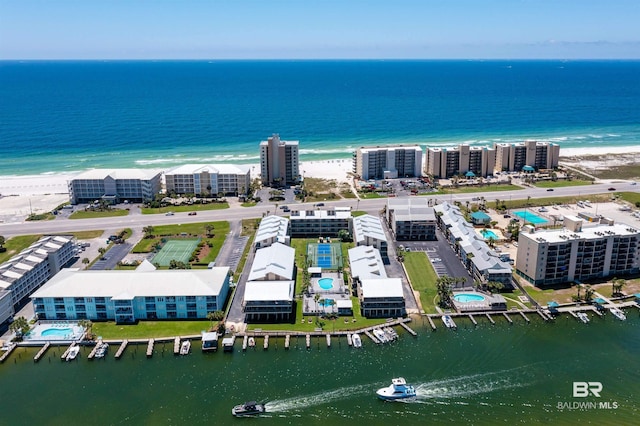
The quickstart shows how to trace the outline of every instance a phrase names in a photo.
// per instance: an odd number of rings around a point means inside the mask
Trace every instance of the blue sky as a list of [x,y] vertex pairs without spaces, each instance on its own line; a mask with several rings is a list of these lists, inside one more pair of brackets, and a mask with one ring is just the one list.
[[640,59],[640,0],[286,0],[109,0],[0,0],[0,59],[252,59],[289,58],[419,58],[423,59],[478,58],[553,58]]

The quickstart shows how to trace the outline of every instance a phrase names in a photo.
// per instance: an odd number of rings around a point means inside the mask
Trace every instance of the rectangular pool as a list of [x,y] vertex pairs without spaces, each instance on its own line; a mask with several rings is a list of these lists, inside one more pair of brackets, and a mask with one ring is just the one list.
[[525,222],[529,222],[534,224],[535,225],[546,223],[548,222],[547,220],[531,212],[524,210],[526,211],[516,211],[512,213],[525,221]]

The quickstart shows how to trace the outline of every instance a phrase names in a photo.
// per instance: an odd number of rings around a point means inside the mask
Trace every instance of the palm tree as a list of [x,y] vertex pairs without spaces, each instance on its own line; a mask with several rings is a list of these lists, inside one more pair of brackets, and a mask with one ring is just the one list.
[[15,318],[13,322],[9,325],[9,330],[15,333],[18,338],[20,339],[28,332],[30,328],[29,324],[27,320],[24,316],[20,316],[22,317]]
[[211,326],[210,329],[213,329],[213,324],[216,318],[216,313],[214,312],[208,312],[206,316],[209,321],[211,322]]
[[82,262],[84,265],[88,265],[90,263],[90,259],[86,257],[85,256],[82,260]]
[[318,308],[318,303],[321,297],[320,294],[316,293],[315,295],[314,293],[314,300],[316,304],[316,315],[318,314],[319,306]]
[[145,226],[143,229],[144,234],[145,232],[145,238],[152,238],[153,236],[154,229],[153,226],[148,225],[150,226]]
[[89,340],[93,340],[94,337],[91,331],[92,331],[92,325],[93,325],[91,321],[87,319],[82,319],[78,321],[78,325],[83,328],[85,329],[86,334],[86,338]]
[[212,224],[206,224],[205,227],[206,236],[209,237],[211,237],[211,234],[214,229],[214,225]]
[[585,291],[584,298],[585,302],[590,303],[593,298],[593,296],[595,292],[596,291],[592,289],[590,285],[587,285],[585,289]]
[[106,252],[108,250],[104,247],[100,247],[98,250],[99,254],[103,257]]
[[6,249],[4,247],[5,242],[6,244],[6,240],[4,236],[0,236],[0,252],[4,252]]

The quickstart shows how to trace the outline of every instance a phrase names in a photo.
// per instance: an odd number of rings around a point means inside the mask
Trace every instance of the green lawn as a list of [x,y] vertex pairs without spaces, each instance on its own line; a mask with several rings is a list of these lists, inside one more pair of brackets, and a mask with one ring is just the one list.
[[144,238],[135,245],[132,250],[132,253],[148,253],[152,251],[155,246],[161,242],[161,238]]
[[369,192],[359,192],[359,197],[362,199],[370,199],[387,198],[387,193]]
[[28,216],[26,220],[29,221],[39,221],[52,220],[56,218],[56,216],[50,212],[45,212],[47,213],[37,214],[32,214]]
[[368,214],[368,212],[364,211],[351,211],[352,217],[356,217]]
[[72,213],[69,217],[69,219],[79,219],[98,218],[109,217],[126,216],[130,213],[128,210],[116,209],[111,209],[104,211],[77,211]]
[[60,235],[72,235],[76,237],[78,239],[91,239],[100,237],[104,234],[104,230],[94,230],[92,231],[77,231],[59,234]]
[[6,251],[0,253],[0,264],[4,262],[13,256],[29,246],[38,240],[42,235],[25,235],[23,236],[17,236],[9,239],[5,241],[4,247]]
[[241,204],[242,207],[253,207],[257,205],[258,204],[254,201],[249,201]]
[[[439,192],[443,194],[450,194],[467,193],[488,192],[503,191],[522,190],[522,187],[510,184],[487,184],[489,185],[461,187],[455,188],[449,187],[443,188],[441,187]],[[433,195],[433,193],[428,193],[424,195]]]
[[207,222],[183,224],[166,225],[156,226],[153,227],[154,231],[154,235],[161,236],[168,236],[179,235],[184,232],[197,236],[205,235],[206,231],[204,226],[212,224],[213,228],[212,232],[216,234],[225,234],[229,232],[229,223],[225,221],[219,221],[217,222]]
[[423,310],[427,313],[437,313],[435,299],[437,295],[436,282],[437,276],[424,252],[404,252],[404,266],[407,271],[411,284],[414,290],[420,292],[420,300]]
[[593,184],[591,181],[579,180],[559,180],[557,181],[545,181],[535,182],[535,187],[546,188],[557,188],[561,187],[580,186],[585,186]]
[[[578,201],[583,200],[588,200],[593,203],[596,202],[607,202],[611,201],[611,194],[606,194],[596,194],[556,197],[531,198],[530,200],[523,199],[521,200],[506,200],[500,199],[500,204],[504,204],[508,209],[513,209],[537,206],[549,206],[557,204],[574,204]],[[486,199],[486,204],[488,208],[495,208],[495,201],[498,197]]]
[[630,202],[634,204],[640,202],[640,192],[616,192],[615,195],[617,195],[624,200],[628,202]]
[[198,335],[204,330],[208,330],[211,326],[211,322],[207,320],[199,321],[141,321],[137,324],[133,325],[123,325],[112,322],[94,322],[92,329],[93,333],[101,337],[106,340],[111,339],[130,339],[153,338],[193,335]]
[[185,212],[198,211],[217,210],[230,208],[228,202],[214,202],[216,203],[201,204],[197,204],[177,206],[171,206],[156,208],[149,208],[145,207],[141,208],[141,214],[157,214],[171,212]]

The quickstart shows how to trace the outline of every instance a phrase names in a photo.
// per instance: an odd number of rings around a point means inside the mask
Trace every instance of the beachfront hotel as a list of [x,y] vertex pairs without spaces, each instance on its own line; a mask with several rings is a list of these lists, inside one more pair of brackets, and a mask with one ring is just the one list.
[[496,154],[495,149],[488,147],[484,147],[470,146],[465,144],[461,144],[456,147],[448,148],[428,148],[426,152],[426,160],[425,173],[436,178],[448,178],[458,175],[467,175],[470,177],[485,177],[493,174],[495,164]]
[[436,240],[436,229],[437,223],[433,207],[429,206],[430,199],[422,198],[389,198],[387,202],[386,213],[386,219],[390,229],[397,241],[418,240]]
[[167,193],[175,192],[177,194],[194,194],[200,196],[208,196],[220,194],[227,195],[245,195],[250,188],[251,181],[250,174],[250,166],[239,166],[227,164],[210,165],[202,164],[186,164],[165,172],[165,183]]
[[445,202],[434,207],[436,213],[439,226],[454,251],[470,273],[473,280],[481,283],[500,282],[507,288],[512,288],[512,277],[513,269],[510,264],[502,260],[499,255],[486,244],[483,237],[478,234],[472,224],[466,221],[458,206]]
[[274,134],[266,140],[260,142],[260,155],[261,177],[263,185],[268,186],[284,186],[297,184],[300,180],[299,165],[299,141],[287,141],[281,140],[278,134]]
[[349,207],[337,207],[333,208],[320,210],[292,210],[290,218],[291,237],[337,237],[340,230],[346,230],[351,232],[351,211]]
[[514,171],[521,172],[526,165],[532,167],[536,170],[543,169],[553,169],[558,167],[560,148],[558,144],[546,142],[541,142],[532,140],[516,143],[498,143],[494,144],[495,152],[495,171]]
[[353,172],[363,180],[376,179],[386,179],[422,176],[422,162],[423,152],[419,145],[392,145],[390,146],[361,147],[356,150],[353,155]]
[[599,223],[587,226],[583,220],[575,216],[564,216],[563,229],[553,230],[536,230],[533,226],[527,225],[519,233],[517,258],[515,264],[517,273],[531,283],[541,287],[563,283],[606,278],[615,276],[619,277],[640,272],[640,230],[628,225],[616,223],[609,219],[602,219]]
[[130,202],[137,203],[153,200],[156,194],[160,193],[162,182],[162,172],[144,169],[94,169],[81,173],[68,182],[68,186],[71,204],[86,203],[91,203],[97,200],[103,200],[111,204],[116,204],[126,200]]
[[198,270],[157,270],[149,261],[145,261],[134,271],[113,270],[95,271],[91,270],[63,269],[31,296],[36,316],[41,320],[113,320],[117,323],[132,323],[138,320],[173,319],[206,319],[208,312],[223,311],[229,290],[229,267],[216,267]]
[[19,306],[21,302],[56,274],[73,259],[76,253],[72,236],[44,236],[0,266],[0,324],[13,315],[13,309]]

